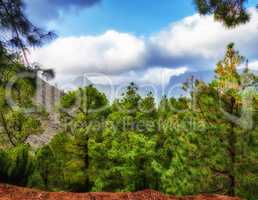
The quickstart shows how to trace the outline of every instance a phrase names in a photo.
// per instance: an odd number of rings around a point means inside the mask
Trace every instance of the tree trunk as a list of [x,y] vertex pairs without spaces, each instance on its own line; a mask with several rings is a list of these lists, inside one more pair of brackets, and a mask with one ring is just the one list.
[[[235,173],[236,155],[236,144],[237,140],[236,138],[236,134],[234,130],[234,128],[235,124],[232,122],[230,122],[230,131],[228,139],[229,149],[229,155],[231,164],[230,168],[229,181],[229,195],[234,196],[236,195],[236,180]],[[232,96],[231,101],[231,114],[234,114],[235,100]]]
[[2,124],[4,130],[7,136],[10,143],[13,147],[16,147],[16,145],[14,141],[10,132],[9,131],[8,126],[6,120],[2,111],[0,111],[0,121]]
[[89,156],[88,143],[89,139],[87,136],[85,148],[85,152],[84,163],[86,171],[86,178],[85,183],[86,189],[85,187],[86,191],[86,192],[90,192],[90,188],[89,173],[88,174],[89,166]]

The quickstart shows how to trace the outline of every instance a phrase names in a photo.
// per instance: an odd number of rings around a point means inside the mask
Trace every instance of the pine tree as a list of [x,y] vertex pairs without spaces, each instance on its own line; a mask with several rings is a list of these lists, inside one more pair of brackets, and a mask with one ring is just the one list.
[[222,22],[226,26],[231,28],[236,26],[240,24],[246,23],[249,21],[250,17],[249,13],[246,10],[244,4],[248,1],[246,0],[195,0],[195,3],[200,14],[214,14],[215,21],[216,20]]
[[[247,167],[243,168],[240,166],[247,166],[248,159],[256,159],[255,149],[250,148],[248,137],[252,136],[255,142],[256,138],[252,132],[256,129],[255,125],[254,110],[257,104],[256,99],[257,93],[254,87],[257,79],[254,79],[255,75],[239,74],[236,68],[242,63],[243,58],[238,52],[234,50],[234,45],[230,44],[228,48],[224,59],[217,64],[215,80],[209,85],[199,82],[197,99],[198,105],[198,109],[202,117],[206,122],[209,128],[207,131],[209,142],[205,144],[204,141],[199,145],[200,149],[203,153],[204,162],[206,162],[210,169],[213,183],[211,191],[217,191],[224,192],[233,196],[242,194],[239,193],[245,173],[250,174],[253,178],[255,175],[251,173],[252,169]],[[254,77],[249,80],[245,77]]]
[[26,186],[29,180],[29,178],[32,174],[34,169],[33,161],[32,157],[29,152],[29,146],[27,145],[21,145],[14,148],[10,149],[6,151],[0,150],[0,165],[1,163],[0,172],[0,181],[5,183],[14,184],[22,186]]
[[94,144],[96,149],[93,155],[96,164],[96,180],[94,190],[114,191],[134,191],[156,187],[156,175],[153,170],[152,163],[155,154],[154,150],[155,144],[156,109],[154,99],[150,92],[144,99],[139,95],[137,87],[135,84],[131,83],[127,88],[121,99],[114,102],[112,108],[113,108],[111,113],[108,117],[106,123],[101,139]]
[[91,163],[90,152],[90,142],[93,138],[97,138],[101,131],[101,120],[103,120],[107,114],[107,108],[108,102],[104,94],[100,93],[97,89],[92,86],[89,86],[82,89],[80,89],[74,92],[71,92],[63,97],[61,101],[61,109],[60,109],[62,116],[61,120],[65,120],[66,124],[64,131],[68,132],[73,138],[72,143],[72,148],[71,150],[74,155],[69,167],[73,168],[77,167],[79,174],[79,179],[78,179],[81,183],[76,186],[73,190],[84,191],[86,192],[91,190],[91,186],[92,184],[90,174]]
[[[40,113],[43,114],[42,110],[37,107],[33,102],[33,96],[35,93],[35,79],[27,78],[19,78],[19,73],[31,72],[30,70],[25,68],[24,66],[18,63],[11,63],[5,60],[2,70],[1,68],[0,87],[0,123],[3,128],[0,130],[0,134],[1,134],[6,146],[17,146],[26,143],[29,136],[41,133],[42,132],[40,120],[34,117],[39,115]],[[34,110],[34,112],[25,112],[29,110]],[[11,83],[12,87],[8,88]]]
[[[4,37],[0,37],[0,46],[6,48],[13,49],[18,48],[22,52],[24,60],[26,65],[30,66],[27,56],[27,48],[31,46],[38,46],[43,44],[47,40],[52,39],[56,35],[52,32],[47,32],[39,28],[32,24],[25,14],[24,7],[25,6],[22,0],[0,0],[0,30],[6,33]],[[9,36],[9,38],[7,37],[5,36]]]

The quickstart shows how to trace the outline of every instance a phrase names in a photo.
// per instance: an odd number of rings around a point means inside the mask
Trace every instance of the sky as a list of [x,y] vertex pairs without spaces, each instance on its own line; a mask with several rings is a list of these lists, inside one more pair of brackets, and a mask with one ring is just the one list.
[[[26,0],[27,2],[28,14],[31,16],[32,20],[38,24],[52,28],[61,36],[78,36],[88,34],[100,34],[110,29],[114,29],[120,32],[129,32],[138,35],[148,35],[158,31],[170,23],[181,19],[186,16],[194,14],[195,9],[191,0],[163,0],[159,1],[151,0],[103,0],[99,1],[93,0],[84,0],[84,2],[91,2],[95,1],[96,3],[91,5],[90,8],[81,4],[82,0],[71,0],[71,2],[75,2],[73,5],[74,9],[71,9],[71,4],[66,6],[62,6],[59,4],[53,8],[53,5],[50,0]],[[51,11],[49,15],[45,12],[44,8]],[[56,14],[51,10],[56,9]],[[59,0],[53,0],[57,2],[63,2]]]
[[40,48],[31,50],[30,58],[32,62],[39,62],[43,67],[52,68],[56,71],[56,78],[53,82],[57,83],[62,88],[67,89],[74,87],[72,81],[79,77],[85,77],[93,83],[98,84],[107,84],[122,85],[133,81],[139,84],[145,84],[162,86],[168,84],[171,77],[181,75],[190,71],[198,71],[213,70],[217,61],[223,58],[227,44],[234,42],[238,50],[249,59],[250,68],[258,70],[258,13],[254,8],[258,0],[249,0],[246,6],[251,15],[251,21],[234,29],[227,29],[221,24],[213,20],[213,16],[201,16],[197,13],[192,0],[64,0],[25,0],[27,13],[32,22],[46,29],[54,30],[59,35],[57,39]]

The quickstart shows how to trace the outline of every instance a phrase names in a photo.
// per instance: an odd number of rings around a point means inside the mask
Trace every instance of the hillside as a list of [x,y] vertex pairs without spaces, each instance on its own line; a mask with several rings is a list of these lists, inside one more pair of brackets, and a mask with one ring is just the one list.
[[39,147],[47,143],[58,133],[59,121],[59,117],[58,113],[56,109],[56,106],[60,98],[64,93],[64,92],[60,90],[55,86],[51,85],[47,82],[41,79],[38,79],[37,86],[37,91],[34,99],[36,103],[37,104],[45,108],[48,113],[48,118],[41,121],[44,130],[43,134],[31,136],[29,139],[29,143],[35,148]]
[[18,187],[7,185],[0,185],[0,200],[241,200],[238,198],[234,198],[218,195],[201,195],[197,196],[179,197],[166,196],[160,193],[155,191],[149,190],[133,193],[75,193],[59,192],[53,193],[44,192],[37,190],[29,189]]

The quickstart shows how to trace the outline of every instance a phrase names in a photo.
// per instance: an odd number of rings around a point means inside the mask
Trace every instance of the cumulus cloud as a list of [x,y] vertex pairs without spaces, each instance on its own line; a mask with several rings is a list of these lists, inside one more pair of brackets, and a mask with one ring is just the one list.
[[97,72],[107,73],[111,74],[140,67],[144,65],[145,59],[146,49],[144,41],[132,35],[125,33],[121,33],[114,31],[108,31],[102,35],[98,36],[72,37],[62,38],[58,39],[49,45],[42,48],[36,49],[31,53],[32,60],[40,62],[44,66],[51,67],[55,69],[57,73],[68,74],[75,74],[79,75],[84,73]]
[[90,7],[95,5],[101,2],[101,0],[25,0],[27,7],[26,6],[26,11],[32,15],[35,20],[40,21],[44,21],[45,22],[58,19],[64,12],[66,13],[68,12]]
[[94,75],[89,74],[85,74],[85,78],[86,77],[93,83],[103,85],[109,85],[107,84],[116,85],[125,85],[131,82],[134,82],[141,85],[144,84],[149,84],[153,85],[166,86],[169,82],[171,78],[171,77],[180,75],[186,72],[187,71],[187,67],[178,67],[173,69],[166,67],[154,67],[143,71],[130,71],[125,73],[113,75],[99,74]]
[[168,68],[156,67],[158,68],[153,68],[147,69],[142,78],[141,79],[142,82],[150,83],[153,84],[164,85],[164,86],[168,84],[172,76],[177,76],[183,74],[187,71],[187,67],[181,67],[173,69],[169,68]]
[[255,61],[250,62],[248,66],[249,69],[256,71],[258,71],[258,60],[253,60]]
[[[134,81],[141,83],[154,83],[159,85],[166,84],[172,76],[184,73],[186,71],[209,70],[215,67],[215,63],[223,57],[227,44],[234,42],[240,53],[250,60],[250,68],[257,69],[258,47],[258,14],[253,8],[248,10],[252,15],[250,23],[231,29],[227,29],[220,23],[215,22],[212,16],[204,16],[194,15],[183,19],[173,24],[148,38],[139,37],[132,34],[113,31],[108,31],[101,35],[91,36],[61,38],[42,48],[36,50],[32,52],[32,60],[40,62],[43,66],[50,67],[56,70],[57,74],[66,75],[81,75],[85,73],[103,73],[109,76],[113,83],[117,84]],[[101,82],[101,79],[95,78],[95,82]]]
[[244,25],[239,26],[234,29],[227,29],[220,23],[214,21],[213,16],[201,16],[197,14],[183,19],[170,25],[169,27],[154,35],[150,39],[150,44],[152,55],[156,55],[156,58],[151,62],[159,62],[163,60],[180,64],[189,64],[196,65],[200,64],[204,65],[206,61],[210,63],[219,59],[223,56],[227,44],[234,42],[240,51],[251,59],[257,57],[258,43],[257,37],[258,27],[258,12],[253,8],[248,10],[250,11],[252,17],[250,22]]

